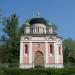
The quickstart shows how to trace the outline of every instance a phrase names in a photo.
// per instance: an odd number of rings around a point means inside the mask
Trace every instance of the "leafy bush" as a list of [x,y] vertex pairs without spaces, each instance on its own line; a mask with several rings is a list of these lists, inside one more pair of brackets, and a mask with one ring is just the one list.
[[70,68],[56,69],[48,69],[50,68],[46,69],[42,68],[38,69],[40,68],[36,69],[25,69],[11,68],[0,68],[0,75],[75,75],[75,68]]

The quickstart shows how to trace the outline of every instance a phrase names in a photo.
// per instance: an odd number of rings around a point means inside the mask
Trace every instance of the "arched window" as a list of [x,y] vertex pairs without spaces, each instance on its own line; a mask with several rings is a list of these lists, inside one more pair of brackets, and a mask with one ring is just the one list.
[[35,30],[36,28],[36,32],[34,33],[38,33],[38,28],[36,26]]
[[53,54],[53,46],[54,45],[50,44],[50,53]]
[[59,47],[59,56],[61,53],[61,47]]
[[33,32],[33,27],[32,29],[32,34]]
[[44,27],[43,29],[43,34],[44,32]]
[[25,44],[25,54],[29,53],[28,52],[28,46],[29,45]]
[[38,28],[38,34],[39,32],[39,26]]

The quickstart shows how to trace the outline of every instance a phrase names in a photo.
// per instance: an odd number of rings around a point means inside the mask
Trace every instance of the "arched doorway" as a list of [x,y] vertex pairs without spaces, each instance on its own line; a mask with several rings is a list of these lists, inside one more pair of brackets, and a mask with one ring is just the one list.
[[44,65],[44,57],[42,52],[38,51],[36,53],[35,51],[34,63],[34,67],[43,67]]

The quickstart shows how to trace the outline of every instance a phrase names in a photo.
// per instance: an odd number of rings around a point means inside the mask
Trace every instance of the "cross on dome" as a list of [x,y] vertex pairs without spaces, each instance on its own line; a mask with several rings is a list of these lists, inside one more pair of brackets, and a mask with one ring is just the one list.
[[41,11],[37,10],[37,16],[40,16],[40,12]]

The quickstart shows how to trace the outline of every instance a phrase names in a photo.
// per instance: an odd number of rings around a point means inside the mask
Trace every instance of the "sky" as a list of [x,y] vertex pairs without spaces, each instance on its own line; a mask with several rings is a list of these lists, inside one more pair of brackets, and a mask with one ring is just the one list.
[[[3,17],[8,17],[14,13],[16,13],[19,18],[19,24],[20,26],[24,23],[27,18],[31,18],[30,19],[35,16],[36,16],[38,9],[40,12],[40,16],[41,16],[50,21],[50,22],[55,24],[58,28],[57,32],[59,36],[63,37],[64,39],[66,38],[70,38],[75,39],[75,0],[0,0],[0,8],[2,9],[2,13]],[[2,35],[1,24],[0,25],[0,36]]]

